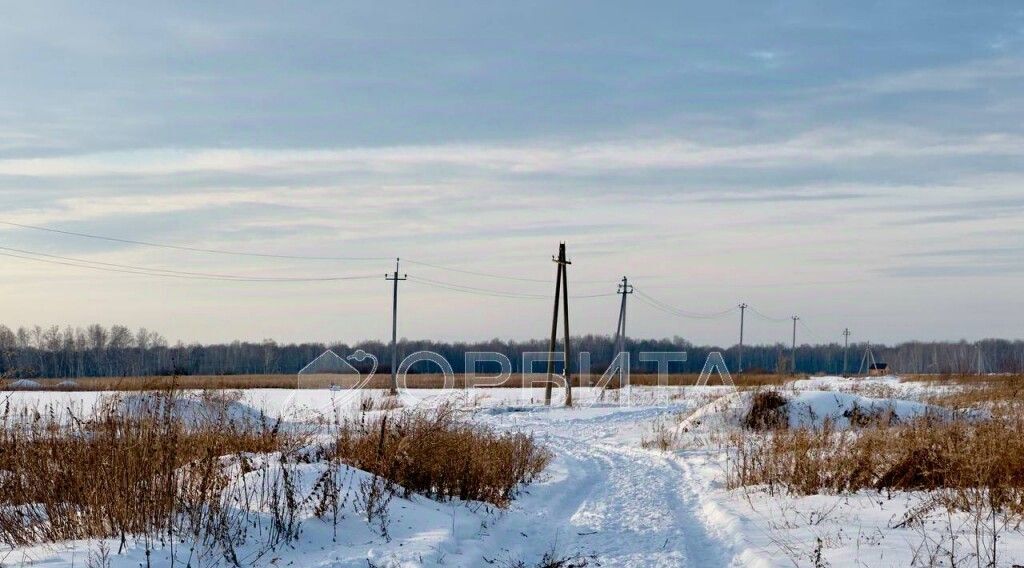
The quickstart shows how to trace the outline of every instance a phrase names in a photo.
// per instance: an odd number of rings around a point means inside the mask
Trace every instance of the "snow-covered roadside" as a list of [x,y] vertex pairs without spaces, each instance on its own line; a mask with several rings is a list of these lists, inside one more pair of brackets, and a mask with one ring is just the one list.
[[[606,403],[596,403],[596,393],[585,388],[577,392],[578,408],[543,407],[541,390],[479,389],[472,391],[413,391],[404,402],[426,406],[457,399],[466,417],[504,431],[529,432],[556,454],[543,478],[528,486],[506,511],[471,503],[440,503],[424,498],[394,499],[388,508],[390,541],[350,509],[338,528],[336,541],[331,523],[307,518],[299,541],[260,559],[263,564],[312,566],[500,566],[522,561],[532,566],[545,554],[592,559],[591,565],[622,566],[908,566],[925,547],[936,544],[949,524],[938,518],[931,526],[894,528],[926,495],[905,493],[890,495],[867,491],[848,496],[797,497],[767,493],[761,489],[725,490],[725,452],[715,439],[741,414],[749,393],[730,394],[721,387],[634,389],[630,405],[615,405],[615,396],[624,401],[625,393],[614,393]],[[891,407],[897,416],[910,417],[930,410],[922,403],[873,396],[900,394],[915,399],[928,385],[906,385],[890,378],[859,383],[837,378],[818,378],[793,383],[783,388],[817,420],[839,416],[854,403],[863,408]],[[342,396],[328,391],[245,390],[239,403],[251,412],[308,416],[342,404]],[[24,548],[0,555],[0,565],[81,566],[92,543],[69,543],[60,546]],[[96,393],[17,392],[9,399],[14,407],[36,404],[89,407],[95,401]],[[999,546],[1006,565],[1024,558],[1024,536],[1006,532]],[[677,449],[668,452],[643,447],[661,428],[683,437]],[[139,548],[114,558],[113,567],[139,566],[145,559]],[[307,484],[320,473],[313,464],[301,476]],[[153,566],[167,565],[168,552],[158,550]],[[966,532],[965,517],[950,518],[960,532]],[[347,483],[354,483],[367,474],[356,471]]]
[[[927,513],[923,523],[904,524],[909,514],[928,504],[929,495],[921,492],[888,493],[872,491],[861,491],[851,495],[816,495],[802,497],[768,492],[762,488],[728,491],[713,481],[723,468],[718,456],[683,451],[677,457],[687,468],[697,472],[694,478],[705,487],[701,494],[702,506],[707,522],[741,538],[748,551],[756,554],[757,562],[748,565],[779,566],[856,566],[877,567],[950,566],[948,551],[952,545],[959,560],[956,565],[973,565],[972,550],[977,548],[974,521],[969,515],[961,513],[949,514],[940,510]],[[1024,560],[1024,534],[1007,530],[999,538],[999,566],[1016,566]],[[935,552],[938,558],[929,558]]]
[[[333,527],[319,519],[306,519],[299,542],[261,558],[261,562],[307,566],[366,566],[368,560],[379,566],[447,565],[452,566],[510,565],[521,560],[531,566],[549,553],[557,557],[581,557],[603,566],[724,566],[736,563],[736,542],[726,542],[707,530],[700,516],[700,500],[678,462],[670,456],[640,448],[640,440],[657,419],[690,410],[699,399],[689,395],[673,400],[673,396],[685,392],[677,388],[653,398],[651,392],[637,394],[648,404],[633,406],[599,405],[569,409],[539,406],[540,392],[498,389],[467,395],[463,392],[417,393],[424,405],[436,404],[460,396],[467,416],[500,430],[529,432],[555,453],[555,459],[541,480],[528,486],[507,511],[472,503],[440,503],[419,497],[393,500],[389,507],[389,540],[384,538],[350,509],[338,530],[338,542],[332,541]],[[91,546],[94,551],[98,543],[69,543],[59,546],[22,548],[11,552],[3,562],[62,566],[81,565]],[[246,391],[244,402],[267,413],[284,407],[281,395],[291,398],[288,404],[321,408],[329,392]],[[17,405],[48,404],[58,408],[73,404],[87,408],[94,393],[18,393]],[[113,566],[140,566],[145,552],[136,547],[123,555],[114,557]],[[308,483],[320,473],[312,465],[303,473],[301,483]],[[169,560],[167,550],[156,550],[153,566]],[[581,401],[597,394],[580,392]],[[118,542],[109,542],[108,547],[116,551]]]
[[[974,551],[985,548],[985,529],[977,527],[977,517],[930,506],[934,495],[924,492],[884,492],[864,490],[852,494],[797,496],[761,487],[727,490],[723,481],[730,466],[725,452],[716,443],[712,432],[737,431],[736,426],[750,404],[753,392],[740,392],[719,398],[679,420],[673,432],[678,449],[671,454],[687,472],[700,497],[703,518],[713,533],[716,529],[742,543],[742,564],[774,566],[930,566],[975,565]],[[954,416],[950,411],[918,401],[930,394],[939,394],[958,387],[920,383],[901,383],[897,378],[847,379],[839,377],[820,377],[792,382],[777,389],[786,399],[790,427],[820,427],[827,421],[839,431],[851,427],[850,411],[886,412],[899,422],[927,415],[943,420]],[[998,566],[1012,567],[1024,563],[1024,533],[1011,527],[998,535]],[[989,417],[985,410],[958,415],[981,420]]]

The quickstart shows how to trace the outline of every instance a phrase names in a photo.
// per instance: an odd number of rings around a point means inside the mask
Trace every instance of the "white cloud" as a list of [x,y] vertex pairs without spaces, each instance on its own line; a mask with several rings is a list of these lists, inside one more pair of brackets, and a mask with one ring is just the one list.
[[513,173],[574,174],[630,170],[693,169],[716,167],[780,167],[879,157],[887,158],[1024,155],[1024,137],[997,133],[969,136],[940,135],[904,128],[879,128],[860,131],[817,129],[783,140],[725,145],[709,144],[682,138],[666,138],[596,142],[538,142],[519,144],[452,144],[323,150],[197,149],[104,153],[79,156],[0,160],[0,175],[43,177],[142,175],[164,175],[209,172],[250,174],[332,172],[393,173],[433,167]]
[[877,95],[929,91],[958,91],[989,87],[993,81],[1024,79],[1024,60],[1017,58],[1003,58],[991,60],[985,60],[884,74],[866,80],[838,85],[828,89],[842,96],[864,93]]

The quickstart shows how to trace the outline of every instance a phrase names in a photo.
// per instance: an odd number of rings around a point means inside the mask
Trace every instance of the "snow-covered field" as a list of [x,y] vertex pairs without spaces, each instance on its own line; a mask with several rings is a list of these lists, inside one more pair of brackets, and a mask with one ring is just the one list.
[[[973,529],[955,514],[931,525],[895,528],[907,513],[924,499],[923,494],[862,492],[853,495],[800,497],[771,495],[759,488],[725,489],[726,451],[720,442],[749,402],[750,393],[733,392],[723,387],[674,387],[670,388],[635,388],[599,403],[593,390],[577,390],[577,408],[543,407],[541,390],[477,389],[466,391],[413,391],[405,395],[404,405],[428,408],[445,400],[456,400],[468,418],[504,431],[529,432],[555,453],[554,460],[540,480],[528,486],[506,511],[466,502],[437,502],[419,496],[390,502],[389,540],[352,510],[337,528],[316,518],[306,519],[298,542],[257,559],[264,566],[490,566],[536,565],[545,554],[584,559],[592,566],[892,566],[927,565],[926,553],[940,539],[958,538],[968,548]],[[853,404],[861,408],[884,407],[904,418],[932,410],[917,399],[934,387],[884,378],[854,381],[830,377],[796,381],[783,388],[792,398],[791,424],[800,425],[841,417]],[[353,398],[333,391],[247,390],[231,412],[285,416],[293,424],[308,423],[317,416],[352,411]],[[87,557],[101,545],[94,541],[0,550],[0,566],[87,566]],[[18,407],[90,408],[103,393],[26,391],[0,393],[0,404]],[[1001,535],[999,566],[1024,563],[1024,535],[1009,530]],[[111,560],[112,567],[145,566],[143,550],[136,545]],[[649,443],[666,434],[673,436],[673,448],[665,452]],[[153,566],[169,565],[170,552],[158,548],[151,560]],[[301,482],[308,484],[320,473],[311,463]],[[355,484],[366,473],[357,471],[344,483]],[[116,552],[118,541],[106,544]]]

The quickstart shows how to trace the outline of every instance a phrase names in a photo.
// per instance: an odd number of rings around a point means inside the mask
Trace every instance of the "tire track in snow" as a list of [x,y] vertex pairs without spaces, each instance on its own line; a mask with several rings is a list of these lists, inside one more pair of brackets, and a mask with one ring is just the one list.
[[[555,481],[535,485],[489,527],[472,548],[492,552],[487,558],[501,557],[494,552],[500,550],[510,558],[531,560],[554,548],[562,555],[579,554],[596,557],[600,565],[633,567],[730,566],[728,547],[710,534],[698,515],[699,499],[687,476],[671,458],[636,447],[610,443],[609,438],[622,428],[640,425],[664,410],[648,409],[633,411],[620,410],[597,419],[586,412],[576,419],[574,411],[544,411],[516,417],[517,429],[530,431],[557,455],[552,469],[565,474]],[[510,426],[499,418],[495,426]]]

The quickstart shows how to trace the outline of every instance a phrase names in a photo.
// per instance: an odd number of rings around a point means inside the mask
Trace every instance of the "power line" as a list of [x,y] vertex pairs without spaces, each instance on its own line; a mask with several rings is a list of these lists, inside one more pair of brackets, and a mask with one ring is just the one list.
[[469,275],[506,280],[536,283],[548,283],[548,280],[494,274],[450,267],[414,260],[407,260],[407,263],[446,271]]
[[[0,225],[70,236],[127,244],[165,249],[211,254],[250,257],[293,260],[340,261],[374,261],[391,260],[391,256],[331,256],[261,253],[215,248],[210,248],[162,243],[94,234],[0,220]],[[548,279],[530,278],[484,272],[450,267],[428,262],[406,259],[407,263],[440,270],[487,278],[534,283],[547,283]],[[593,284],[598,283],[606,283],[606,280],[582,280],[577,283]]]
[[[315,277],[272,277],[186,271],[100,261],[77,258],[15,248],[0,246],[0,250],[7,252],[0,255],[20,259],[51,264],[109,272],[173,278],[224,281],[255,282],[321,282],[372,279],[377,276],[366,275]],[[547,295],[511,292],[477,287],[413,276],[411,280],[433,286],[466,293],[474,293],[498,297],[545,300]],[[613,296],[613,292],[570,296],[575,299],[584,299]]]
[[[266,277],[210,273],[184,271],[151,267],[146,267],[75,258],[1,246],[0,250],[28,255],[32,255],[60,260],[85,264],[92,264],[122,269],[160,273],[165,273],[169,275],[192,276],[207,278],[214,278],[227,280],[282,281],[299,280],[306,281],[314,278],[297,277]],[[356,277],[324,277],[325,280],[336,280],[341,279],[364,278],[364,276]]]
[[707,319],[705,318],[695,318],[691,316],[685,315],[676,311],[672,308],[661,305],[648,297],[637,291],[637,300],[654,309],[675,317],[687,319]]
[[207,248],[159,243],[99,235],[17,223],[6,221],[0,221],[0,224],[15,227],[66,235],[149,247],[214,254],[252,257],[286,259],[309,260],[387,260],[393,257],[343,256],[317,256],[259,253],[223,249]]
[[703,319],[701,318],[693,318],[678,313],[670,309],[665,308],[653,302],[647,298],[641,295],[638,295],[637,298],[640,302],[654,309],[675,317],[687,319]]
[[205,280],[248,282],[320,282],[369,279],[377,276],[366,275],[319,277],[266,277],[195,272],[182,271],[96,261],[81,259],[0,246],[0,250],[9,251],[0,255],[3,256],[44,263],[111,272],[150,276]]
[[799,321],[799,325],[816,341],[823,344],[821,337],[816,334],[811,328],[807,326],[802,317]]
[[[466,293],[497,297],[517,299],[540,300],[544,300],[548,299],[548,295],[537,294],[521,293],[470,286],[449,282],[441,281],[413,275],[408,276],[409,281],[433,287]],[[609,292],[610,293],[603,293],[580,295],[571,295],[570,299],[587,299],[613,296],[617,294]]]
[[522,294],[510,292],[471,287],[453,283],[438,281],[411,275],[407,278],[412,282],[432,287],[465,293],[488,296],[506,298],[520,299],[539,300],[546,299],[546,297],[538,294]]
[[672,315],[683,318],[692,319],[721,319],[736,311],[737,307],[730,308],[719,312],[707,313],[692,312],[676,308],[666,303],[656,299],[645,293],[641,290],[635,289],[637,295],[650,306]]
[[[0,256],[50,264],[108,272],[185,279],[246,282],[322,282],[371,279],[376,276],[366,275],[318,277],[267,277],[198,272],[158,268],[82,259],[1,246]],[[331,261],[378,261],[393,258],[382,256],[330,256],[262,253],[171,244],[108,236],[0,220],[0,225],[70,236],[156,248],[211,254],[274,259]],[[547,295],[497,290],[411,276],[409,280],[437,288],[464,293],[504,298],[538,300],[547,299]],[[720,312],[704,313],[682,310],[657,299],[637,289],[638,298],[652,308],[680,318],[706,320],[723,318],[741,308],[734,307]],[[458,268],[422,261],[406,259],[406,262],[423,267],[480,277],[528,283],[547,283],[547,279],[541,279],[498,274]],[[790,318],[776,318],[763,314],[752,307],[746,306],[755,316],[770,322],[785,322]],[[574,299],[610,297],[616,292],[569,296]],[[605,280],[584,280],[577,283],[603,283]],[[812,335],[816,336],[800,322]]]
[[749,310],[757,316],[762,319],[767,321],[779,323],[784,322],[788,322],[792,318],[777,318],[766,315],[758,311],[754,308],[748,305],[747,308]]
[[[523,282],[549,284],[547,279],[532,278],[507,275],[456,268],[427,262],[407,259],[407,263],[440,270],[469,275],[502,280]],[[602,279],[574,280],[576,284],[606,284],[608,280]]]

